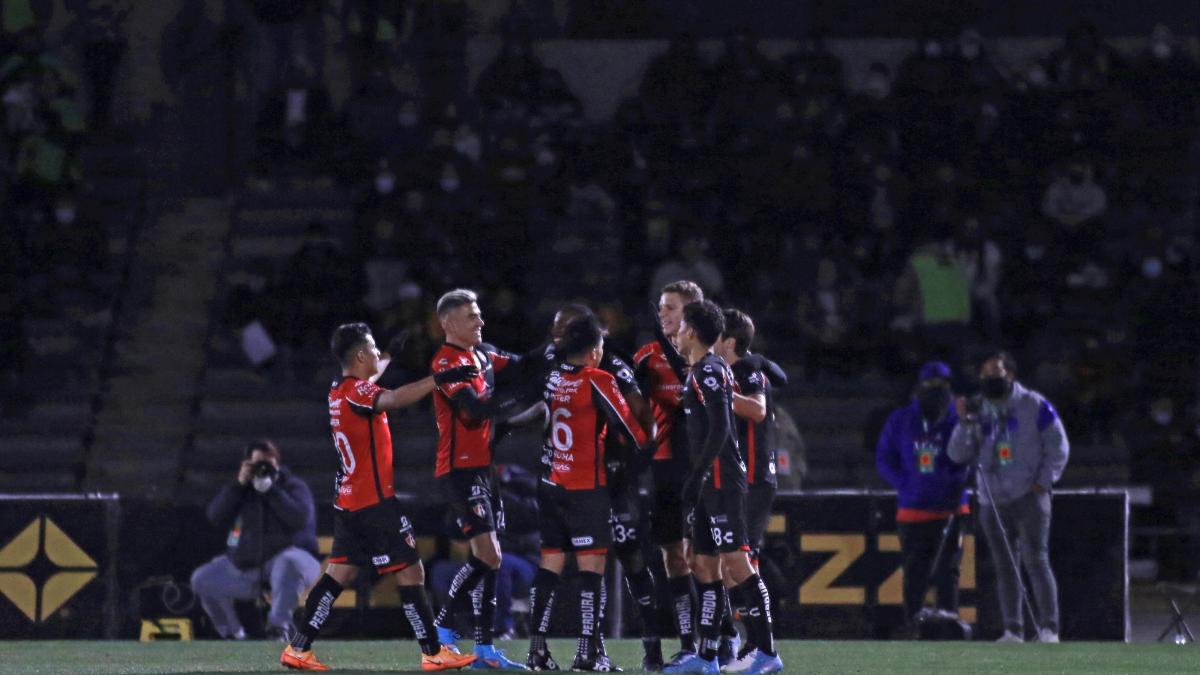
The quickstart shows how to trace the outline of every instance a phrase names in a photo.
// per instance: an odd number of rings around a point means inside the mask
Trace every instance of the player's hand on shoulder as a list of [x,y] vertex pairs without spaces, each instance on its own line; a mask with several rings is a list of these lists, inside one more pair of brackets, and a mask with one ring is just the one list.
[[479,368],[472,364],[465,364],[439,371],[433,374],[435,384],[440,387],[461,382],[470,381],[479,375]]

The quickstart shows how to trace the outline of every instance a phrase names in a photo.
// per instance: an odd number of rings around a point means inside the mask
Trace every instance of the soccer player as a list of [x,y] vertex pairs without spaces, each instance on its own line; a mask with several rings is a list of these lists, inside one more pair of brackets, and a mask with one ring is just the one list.
[[707,300],[686,305],[677,335],[679,350],[691,365],[682,400],[693,461],[681,494],[685,509],[691,510],[694,573],[699,590],[699,651],[665,667],[664,672],[720,673],[717,657],[719,647],[722,616],[727,607],[726,586],[730,587],[736,605],[748,607],[747,626],[750,638],[760,651],[746,673],[770,673],[783,669],[774,647],[768,591],[751,564],[745,523],[746,467],[737,442],[733,408],[734,377],[725,361],[713,353],[713,347],[725,329],[721,309]]
[[[662,551],[682,650],[671,659],[673,663],[694,654],[696,650],[692,589],[683,513],[680,502],[682,482],[688,471],[687,433],[681,417],[680,400],[686,375],[681,368],[674,367],[663,345],[657,339],[643,346],[633,358],[639,383],[649,399],[658,430],[657,445],[651,464],[654,490],[652,537]],[[663,338],[673,340],[678,333],[684,305],[703,300],[703,291],[692,281],[676,281],[664,287],[660,295],[658,318]],[[646,663],[646,669],[655,668],[659,664]]]
[[546,439],[550,464],[539,485],[539,518],[542,543],[541,562],[531,590],[531,614],[532,634],[528,664],[531,670],[558,670],[546,644],[546,634],[550,627],[554,596],[568,551],[574,552],[581,579],[580,606],[581,629],[571,670],[580,671],[613,672],[618,670],[601,650],[601,625],[606,597],[603,578],[612,536],[605,452],[607,435],[621,435],[638,448],[648,445],[650,437],[644,432],[618,387],[616,377],[598,368],[604,355],[603,332],[595,316],[584,316],[567,325],[556,347],[561,361],[549,377],[545,393],[551,421]]
[[440,642],[456,650],[457,635],[450,624],[460,606],[470,597],[475,610],[475,668],[525,670],[523,665],[511,660],[493,644],[497,573],[502,559],[496,531],[503,527],[503,513],[493,471],[494,417],[504,415],[512,400],[493,399],[496,374],[518,361],[519,357],[482,346],[482,330],[484,323],[475,292],[457,288],[444,294],[437,303],[437,313],[446,337],[445,342],[433,358],[432,369],[436,375],[466,365],[477,369],[476,377],[438,387],[434,397],[438,436],[435,476],[440,493],[452,509],[461,532],[470,540],[470,557],[451,582],[448,601],[441,609],[435,621]]
[[[642,533],[638,480],[646,458],[639,448],[633,445],[622,434],[607,434],[605,440],[607,483],[612,509],[611,519],[613,551],[621,562],[627,586],[638,605],[644,653],[643,669],[649,666],[661,669],[662,661],[656,587],[653,572],[644,559],[641,550]],[[598,367],[613,376],[633,415],[649,438],[655,438],[654,416],[649,404],[642,395],[630,366],[606,346]],[[585,304],[569,304],[557,311],[551,330],[551,344],[543,351],[548,373],[558,364],[557,347],[568,325],[577,319],[594,318],[594,313]],[[604,655],[604,642],[600,640],[600,654]],[[534,669],[537,664],[530,660],[526,665]]]
[[[751,317],[738,309],[724,309],[723,314],[725,326],[713,352],[729,364],[734,378],[733,408],[739,445],[747,462],[746,474],[748,489],[745,499],[745,512],[751,564],[756,573],[759,568],[759,557],[776,490],[776,467],[772,436],[774,415],[770,380],[762,370],[762,358],[747,352],[755,336],[755,327]],[[753,641],[747,640],[736,660],[724,668],[722,672],[742,672],[750,667],[757,653]],[[738,606],[737,610],[744,616],[749,616],[752,608]]]
[[368,326],[362,322],[340,325],[333,334],[330,348],[342,367],[342,377],[332,384],[328,397],[333,443],[339,459],[336,487],[333,549],[328,568],[307,596],[304,621],[280,657],[281,665],[300,670],[327,670],[310,648],[343,588],[354,580],[360,566],[372,565],[378,575],[393,574],[399,589],[403,610],[422,648],[422,670],[458,669],[472,663],[476,657],[457,654],[441,645],[433,628],[433,618],[424,586],[424,570],[416,549],[412,526],[395,497],[392,446],[386,411],[411,405],[430,393],[437,383],[446,384],[476,375],[473,367],[454,368],[390,391],[374,384],[389,362],[381,356]]

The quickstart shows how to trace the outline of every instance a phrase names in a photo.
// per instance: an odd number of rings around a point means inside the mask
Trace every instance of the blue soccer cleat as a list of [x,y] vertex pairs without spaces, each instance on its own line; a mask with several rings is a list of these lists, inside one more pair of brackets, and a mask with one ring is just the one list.
[[778,655],[768,655],[760,650],[754,660],[749,669],[744,672],[750,675],[755,675],[780,672],[784,669],[782,661]]
[[462,637],[460,633],[450,628],[435,625],[438,637],[439,643],[447,647],[454,653],[461,653],[456,642]]
[[710,661],[702,659],[698,654],[692,653],[683,653],[664,667],[662,672],[667,673],[693,673],[716,674],[720,673],[720,668],[715,658]]
[[513,661],[506,656],[504,652],[493,645],[477,645],[474,649],[474,653],[477,658],[471,666],[473,669],[518,670],[523,671],[528,670],[524,664]]

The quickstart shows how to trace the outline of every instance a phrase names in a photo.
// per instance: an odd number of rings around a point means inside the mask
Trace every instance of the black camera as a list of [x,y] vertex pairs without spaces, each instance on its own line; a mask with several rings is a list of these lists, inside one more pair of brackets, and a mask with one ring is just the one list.
[[263,460],[252,463],[251,468],[251,478],[268,478],[275,479],[278,474],[278,470],[272,462]]

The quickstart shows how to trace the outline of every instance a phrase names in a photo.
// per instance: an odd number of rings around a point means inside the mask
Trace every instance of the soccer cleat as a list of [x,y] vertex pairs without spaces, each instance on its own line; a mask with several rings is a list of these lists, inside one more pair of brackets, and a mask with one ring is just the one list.
[[295,650],[290,644],[283,651],[280,658],[280,664],[290,669],[314,671],[328,671],[330,668],[319,662],[312,650],[300,651]]
[[719,666],[724,667],[735,660],[740,646],[740,639],[736,636],[723,636],[720,641],[717,658]]
[[681,653],[680,658],[675,659],[664,667],[662,672],[667,673],[696,673],[713,674],[720,673],[720,668],[715,658],[710,661],[702,659],[698,654],[687,652]]
[[492,645],[477,645],[474,649],[475,660],[470,666],[475,669],[516,670],[526,671],[526,665],[510,660],[503,651]]
[[526,663],[526,669],[533,671],[557,671],[561,669],[553,658],[548,649],[544,651],[533,651],[529,652]]
[[759,650],[749,669],[743,671],[751,675],[757,675],[780,672],[784,669],[782,661],[778,655],[769,655]]
[[435,626],[438,636],[439,642],[444,646],[449,648],[453,653],[461,653],[457,645],[457,640],[461,639],[461,634],[450,628],[439,626]]
[[1044,643],[1059,643],[1060,639],[1058,633],[1048,628],[1041,628],[1038,633],[1038,641]]
[[477,658],[473,655],[464,655],[454,650],[450,646],[442,645],[439,651],[436,655],[422,654],[421,667],[422,671],[435,671],[455,669],[460,669],[473,663]]
[[577,654],[570,669],[574,672],[622,672],[622,669],[618,667],[604,654],[598,654],[595,658],[588,659]]
[[998,643],[1010,643],[1015,644],[1024,642],[1024,638],[1019,634],[1010,630],[1006,630],[1002,636],[995,641]]
[[726,673],[740,673],[748,671],[759,653],[757,649],[751,649],[727,664],[721,667],[721,672]]

